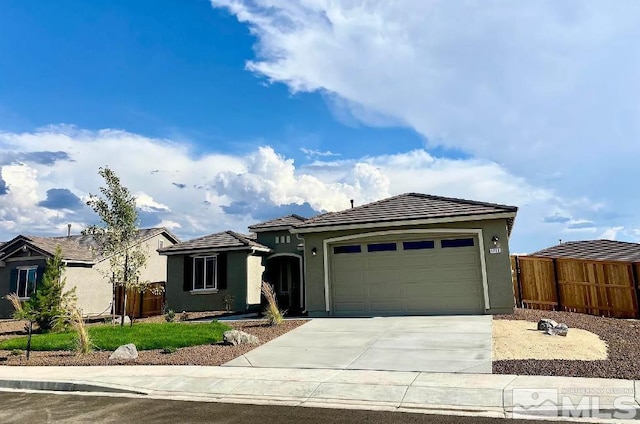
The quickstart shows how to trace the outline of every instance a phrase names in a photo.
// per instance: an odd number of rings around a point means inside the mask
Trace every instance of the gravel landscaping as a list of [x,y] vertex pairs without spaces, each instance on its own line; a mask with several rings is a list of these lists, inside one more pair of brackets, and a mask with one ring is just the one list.
[[[49,352],[32,352],[28,362],[24,353],[15,355],[8,351],[0,351],[0,365],[28,365],[32,366],[53,365],[61,366],[76,365],[197,365],[217,366],[227,362],[259,346],[255,345],[232,346],[220,344],[196,346],[178,349],[171,353],[164,353],[160,350],[139,351],[139,357],[135,360],[123,362],[112,361],[108,359],[111,352],[94,352],[85,356],[77,356],[72,352],[63,351]],[[257,336],[261,345],[307,322],[306,320],[285,320],[283,324],[275,327],[266,325],[262,320],[224,322],[233,328]],[[14,336],[24,328],[24,323],[10,320],[0,321],[0,339]],[[189,313],[189,319],[208,318],[219,315],[215,313]],[[164,321],[163,316],[136,321],[159,322]],[[202,325],[196,323],[192,325]]]
[[608,359],[588,361],[582,360],[502,360],[493,362],[493,373],[498,374],[539,375],[602,378],[612,378],[640,380],[640,321],[600,317],[576,313],[518,309],[511,315],[497,315],[493,319],[502,320],[523,320],[536,322],[542,318],[549,318],[569,326],[569,333],[574,328],[586,330],[598,335],[608,346]]

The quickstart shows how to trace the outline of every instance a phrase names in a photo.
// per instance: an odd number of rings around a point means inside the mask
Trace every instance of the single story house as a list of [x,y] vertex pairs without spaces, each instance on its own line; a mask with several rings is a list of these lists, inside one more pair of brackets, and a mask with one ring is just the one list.
[[177,244],[159,252],[169,256],[168,269],[167,300],[175,310],[212,310],[220,307],[224,293],[234,294],[234,310],[255,309],[260,304],[259,287],[262,279],[274,284],[281,307],[295,313],[304,312],[311,316],[352,316],[511,313],[514,307],[513,287],[511,281],[508,241],[517,211],[517,207],[414,193],[407,193],[364,205],[307,219],[292,215],[250,226],[251,236],[228,231]]
[[239,311],[252,309],[261,305],[261,283],[264,271],[263,260],[272,250],[248,236],[231,231],[224,231],[177,244],[160,250],[160,254],[167,257],[167,281],[165,297],[168,307],[176,311],[195,311],[224,310],[226,300],[232,309]]
[[[106,277],[110,266],[108,258],[97,255],[92,249],[96,244],[92,235],[69,235],[65,237],[44,237],[20,235],[0,246],[0,297],[16,292],[21,299],[28,299],[35,291],[44,273],[47,259],[52,258],[59,246],[66,266],[64,274],[66,281],[65,289],[76,288],[77,303],[84,316],[90,316],[108,314],[112,312],[114,293],[112,285]],[[178,238],[165,228],[149,228],[140,230],[137,238],[149,255],[146,266],[141,273],[141,279],[155,283],[166,283],[166,257],[158,254],[158,250],[179,242]],[[13,310],[11,304],[3,298],[0,302],[0,317],[11,317]]]

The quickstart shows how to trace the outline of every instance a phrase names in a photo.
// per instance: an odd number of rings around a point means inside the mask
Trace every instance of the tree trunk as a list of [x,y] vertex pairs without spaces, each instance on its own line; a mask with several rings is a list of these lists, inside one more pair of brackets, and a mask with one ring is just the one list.
[[29,360],[30,356],[31,345],[32,333],[32,329],[33,321],[30,320],[28,324],[28,334],[26,350],[26,359]]

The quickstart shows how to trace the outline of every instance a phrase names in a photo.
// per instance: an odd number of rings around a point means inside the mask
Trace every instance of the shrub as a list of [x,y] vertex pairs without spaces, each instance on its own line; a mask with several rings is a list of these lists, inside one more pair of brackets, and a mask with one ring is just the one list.
[[266,306],[263,313],[265,318],[269,324],[273,326],[280,325],[283,321],[283,311],[280,310],[277,304],[277,300],[276,295],[274,289],[272,285],[268,283],[263,281],[261,287],[261,291],[267,302]]
[[164,317],[166,322],[174,322],[175,320],[175,311],[174,311],[171,309],[167,309],[164,313]]
[[10,353],[10,354],[14,356],[18,356],[23,354],[23,350],[19,349],[12,349]]
[[176,352],[177,350],[177,348],[172,346],[168,347],[166,347],[162,348],[161,352],[164,354],[171,354]]
[[47,260],[45,271],[41,282],[38,286],[36,291],[27,302],[25,306],[34,312],[34,319],[41,331],[64,331],[69,327],[70,323],[66,318],[65,310],[68,305],[75,302],[76,298],[74,289],[64,292],[65,279],[62,276],[65,269],[65,265],[62,258],[61,248],[57,247],[54,257]]
[[186,311],[182,311],[181,315],[180,316],[180,321],[185,321],[189,320],[189,315]]
[[69,311],[69,316],[73,327],[76,332],[76,339],[75,350],[78,355],[84,355],[90,353],[93,349],[93,344],[80,310],[73,305]]
[[226,291],[222,298],[223,307],[226,312],[230,312],[232,310],[234,302],[234,295]]

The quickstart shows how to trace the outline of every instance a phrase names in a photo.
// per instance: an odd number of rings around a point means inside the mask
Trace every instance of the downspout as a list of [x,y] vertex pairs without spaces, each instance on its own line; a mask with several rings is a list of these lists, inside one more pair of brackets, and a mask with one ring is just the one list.
[[[307,305],[308,305],[307,301],[306,278],[306,256],[304,248],[303,253],[301,259],[301,270],[302,276],[301,280],[302,296],[304,304],[304,308],[300,314],[307,314]],[[299,233],[295,233],[296,238],[300,241],[302,241],[303,247],[305,243],[304,237],[300,237]]]

